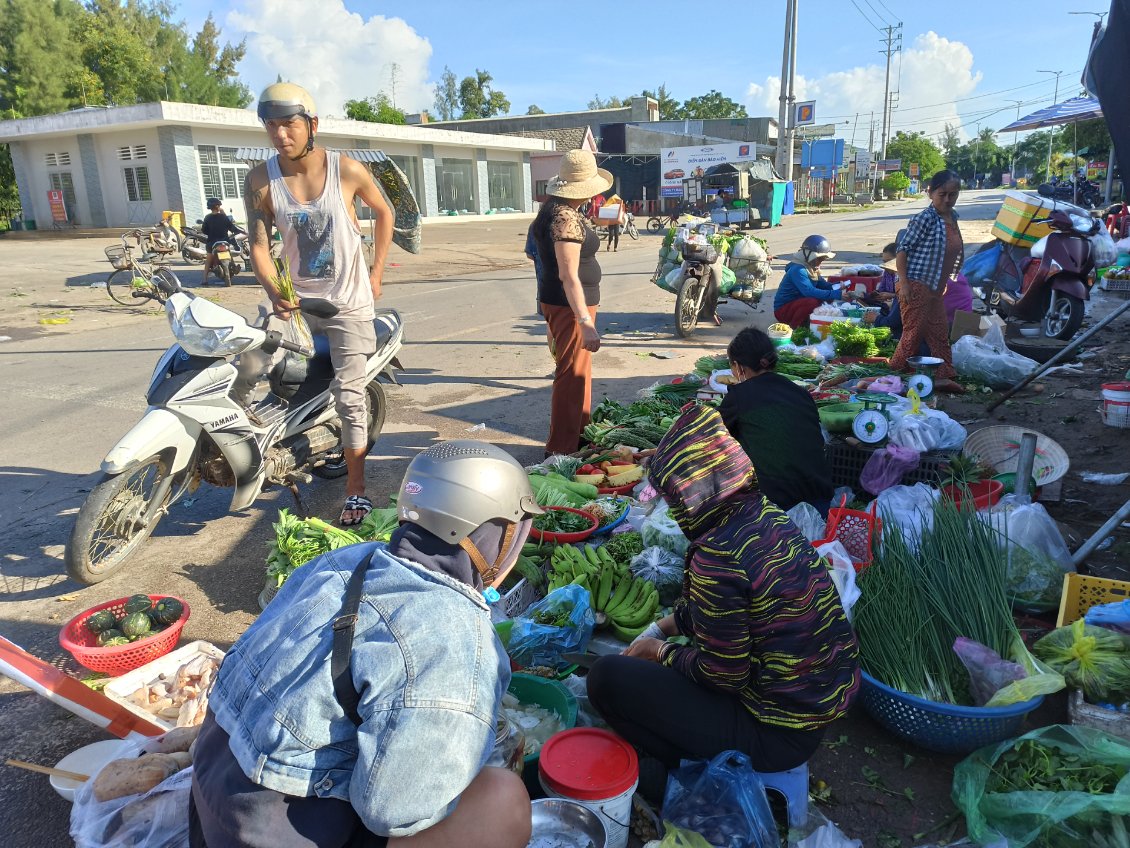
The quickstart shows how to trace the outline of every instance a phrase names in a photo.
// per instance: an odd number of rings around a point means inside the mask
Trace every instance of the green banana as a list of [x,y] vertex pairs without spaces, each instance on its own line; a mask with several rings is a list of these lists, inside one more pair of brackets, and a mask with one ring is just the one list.
[[586,545],[584,549],[584,554],[590,564],[597,568],[601,568],[601,563],[596,553],[596,549],[591,545]]
[[614,568],[618,565],[604,547],[601,547],[596,549],[597,556],[599,557],[603,566],[609,568]]
[[654,616],[658,608],[657,601],[649,595],[646,601],[640,606],[633,610],[626,613],[617,614],[614,621],[624,627],[628,627],[645,626],[654,620]]
[[611,627],[613,634],[620,640],[627,643],[631,642],[640,635],[646,629],[647,625],[636,628],[632,628],[624,627],[613,620]]
[[601,572],[596,595],[593,600],[596,611],[604,611],[610,598],[610,594],[612,589],[612,579],[613,575],[611,569],[605,568]]
[[609,613],[622,603],[628,595],[633,581],[630,577],[623,577],[618,580],[610,598],[605,605],[603,612]]
[[642,591],[644,582],[639,578],[631,578],[631,587],[626,597],[615,607],[610,606],[604,611],[611,617],[615,617],[622,611],[627,611],[634,608],[637,604]]

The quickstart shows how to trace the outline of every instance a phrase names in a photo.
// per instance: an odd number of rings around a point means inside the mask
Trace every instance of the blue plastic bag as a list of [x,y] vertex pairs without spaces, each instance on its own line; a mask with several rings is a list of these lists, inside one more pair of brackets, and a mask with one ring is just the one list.
[[1094,606],[1087,610],[1085,614],[1085,621],[1086,625],[1092,625],[1114,630],[1126,635],[1130,635],[1130,599]]
[[708,761],[685,761],[669,777],[662,808],[662,818],[678,827],[695,832],[716,848],[775,848],[779,843],[776,826],[761,780],[754,771],[747,755],[737,751],[725,751]]
[[962,266],[961,273],[965,275],[970,286],[979,286],[994,274],[1000,259],[1003,247],[999,241],[994,246],[974,254],[967,259]]
[[[543,666],[555,668],[561,665],[561,653],[584,653],[591,638],[595,622],[589,592],[581,586],[571,584],[555,590],[542,600],[533,605],[515,619],[508,645],[507,652],[513,660],[524,667]],[[547,623],[552,619],[559,619],[562,624]]]

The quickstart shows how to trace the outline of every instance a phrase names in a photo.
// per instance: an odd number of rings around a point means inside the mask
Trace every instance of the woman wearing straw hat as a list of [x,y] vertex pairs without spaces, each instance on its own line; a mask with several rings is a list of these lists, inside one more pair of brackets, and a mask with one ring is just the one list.
[[549,198],[542,206],[531,228],[544,266],[539,281],[539,295],[555,355],[556,365],[552,394],[550,427],[545,454],[567,454],[578,450],[583,428],[589,423],[591,402],[591,354],[599,349],[601,339],[595,325],[600,290],[601,270],[596,258],[601,239],[578,209],[583,203],[611,187],[614,179],[608,171],[597,167],[595,157],[589,150],[570,150],[562,157],[558,174],[549,181],[547,191]]

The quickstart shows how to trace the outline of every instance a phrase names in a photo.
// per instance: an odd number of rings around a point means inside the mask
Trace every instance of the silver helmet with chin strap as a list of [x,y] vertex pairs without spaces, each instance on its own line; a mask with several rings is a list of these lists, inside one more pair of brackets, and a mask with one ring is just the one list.
[[409,465],[400,488],[397,504],[400,520],[416,524],[447,543],[458,546],[479,526],[496,519],[516,524],[545,511],[537,503],[526,472],[516,460],[497,446],[474,440],[454,440],[431,446],[416,456]]

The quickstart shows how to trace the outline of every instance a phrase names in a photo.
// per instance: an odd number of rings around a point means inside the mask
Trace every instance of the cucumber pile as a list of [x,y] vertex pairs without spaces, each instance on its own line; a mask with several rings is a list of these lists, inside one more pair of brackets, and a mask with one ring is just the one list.
[[632,575],[626,564],[616,562],[606,550],[587,545],[582,549],[569,544],[556,547],[550,560],[552,569],[549,581],[548,591],[570,584],[579,585],[589,591],[598,626],[608,626],[617,638],[630,643],[654,621],[659,608],[658,590],[651,582]]

